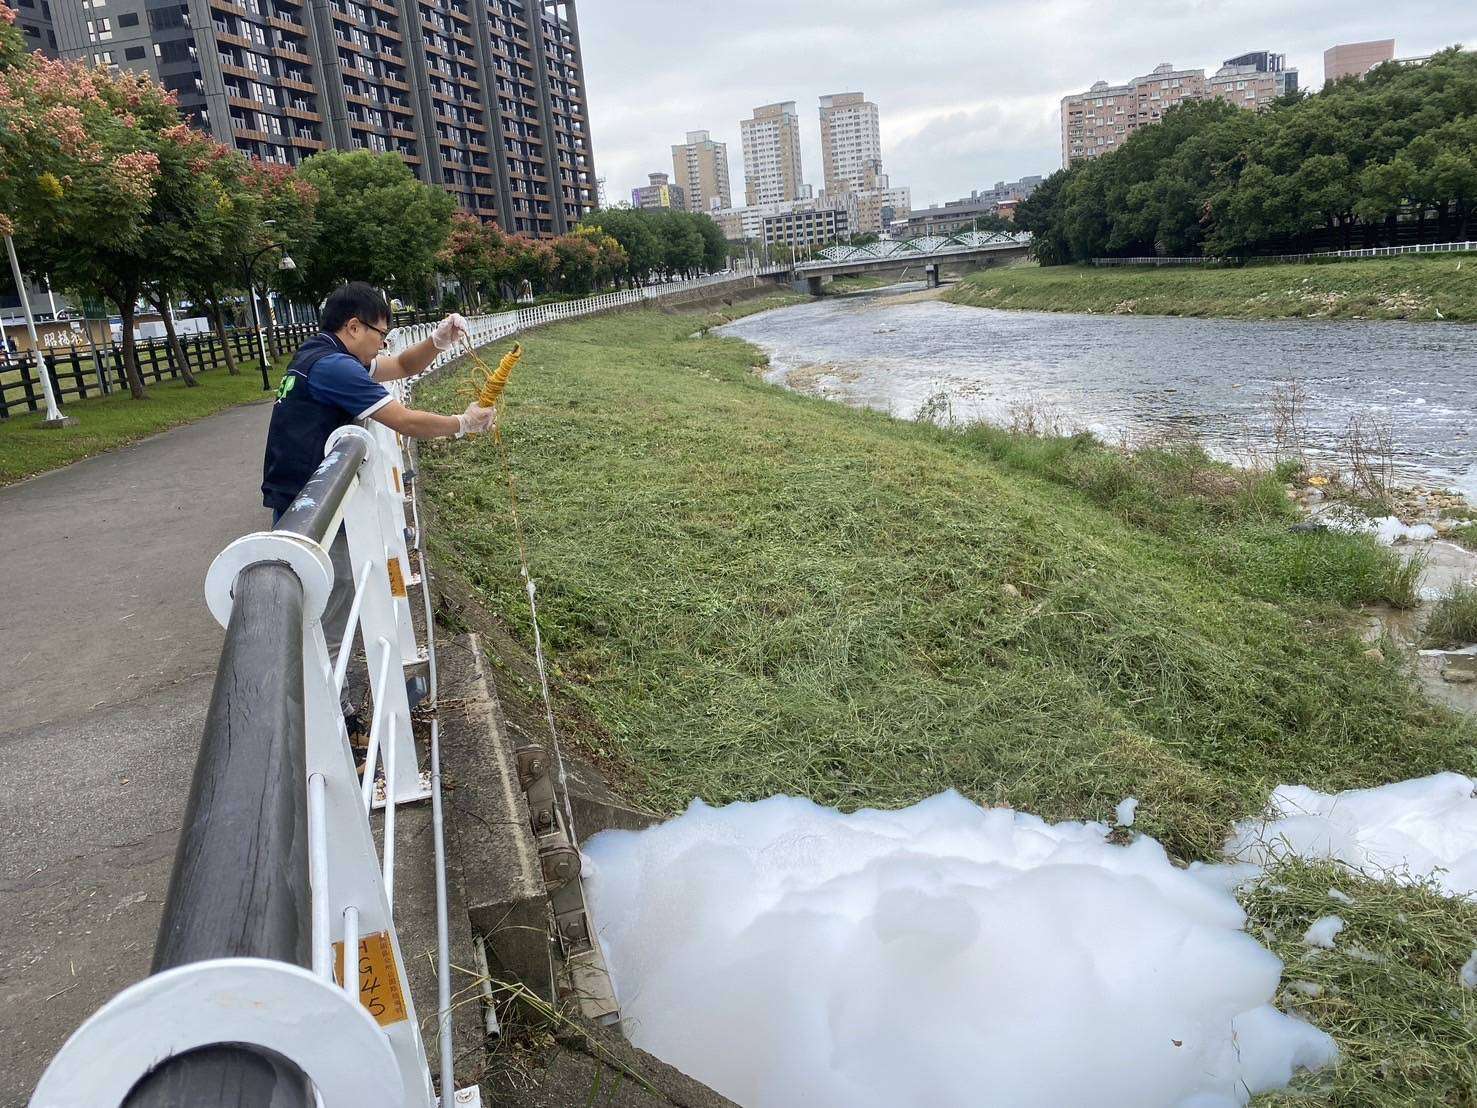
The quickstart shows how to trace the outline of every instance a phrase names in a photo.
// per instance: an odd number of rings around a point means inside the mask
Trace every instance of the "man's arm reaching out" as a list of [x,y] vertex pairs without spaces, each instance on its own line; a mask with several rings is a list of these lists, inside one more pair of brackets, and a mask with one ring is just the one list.
[[430,336],[421,342],[395,355],[380,355],[374,359],[370,376],[381,382],[396,380],[414,376],[424,371],[438,354],[467,339],[469,335],[469,324],[459,313],[452,313],[440,322]]

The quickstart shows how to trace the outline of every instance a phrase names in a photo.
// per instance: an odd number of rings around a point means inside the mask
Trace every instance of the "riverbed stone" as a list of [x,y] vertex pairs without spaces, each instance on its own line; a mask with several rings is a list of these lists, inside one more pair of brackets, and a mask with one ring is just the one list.
[[1444,658],[1441,673],[1442,679],[1451,684],[1470,684],[1477,683],[1477,654],[1448,653]]

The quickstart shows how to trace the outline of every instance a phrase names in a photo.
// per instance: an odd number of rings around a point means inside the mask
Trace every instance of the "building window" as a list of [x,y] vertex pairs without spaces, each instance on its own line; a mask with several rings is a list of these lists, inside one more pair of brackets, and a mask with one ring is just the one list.
[[118,18],[118,25],[121,27],[134,27],[139,25],[139,17],[137,13],[122,13]]
[[130,46],[125,49],[125,60],[138,60],[144,58],[145,54],[145,49],[141,46]]

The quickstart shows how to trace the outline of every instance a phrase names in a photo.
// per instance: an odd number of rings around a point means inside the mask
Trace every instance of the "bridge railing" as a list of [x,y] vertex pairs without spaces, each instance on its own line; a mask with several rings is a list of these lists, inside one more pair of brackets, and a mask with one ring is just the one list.
[[904,240],[883,240],[859,246],[832,245],[816,253],[814,258],[795,267],[798,271],[833,268],[837,265],[881,261],[916,259],[994,249],[1016,249],[1031,244],[1031,232],[1008,233],[1004,232],[967,231],[945,236],[922,236]]

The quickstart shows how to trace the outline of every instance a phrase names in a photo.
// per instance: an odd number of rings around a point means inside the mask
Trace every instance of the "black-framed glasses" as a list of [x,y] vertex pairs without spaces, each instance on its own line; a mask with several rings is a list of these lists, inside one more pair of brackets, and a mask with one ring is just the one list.
[[363,326],[367,327],[376,333],[380,338],[383,343],[385,341],[389,332],[389,328],[382,329],[372,324],[370,324],[358,317],[355,317]]

